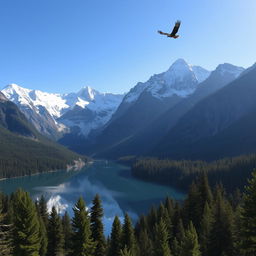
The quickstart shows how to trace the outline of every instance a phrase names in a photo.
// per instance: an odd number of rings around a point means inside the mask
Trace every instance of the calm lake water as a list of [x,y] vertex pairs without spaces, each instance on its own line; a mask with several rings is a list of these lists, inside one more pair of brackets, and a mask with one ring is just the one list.
[[22,188],[30,192],[31,196],[36,199],[43,194],[47,199],[49,208],[55,205],[60,212],[68,211],[72,216],[72,208],[79,196],[83,196],[89,208],[93,198],[96,193],[100,195],[103,204],[105,216],[104,223],[105,223],[106,233],[109,233],[113,218],[116,215],[122,217],[124,212],[128,212],[132,219],[136,220],[141,213],[146,213],[152,205],[157,204],[167,196],[170,196],[178,200],[183,199],[185,195],[181,192],[169,187],[142,181],[131,176],[131,172],[129,167],[112,162],[96,160],[94,163],[86,167],[80,171],[61,171],[11,179],[0,181],[0,190],[8,194],[14,191],[18,188]]

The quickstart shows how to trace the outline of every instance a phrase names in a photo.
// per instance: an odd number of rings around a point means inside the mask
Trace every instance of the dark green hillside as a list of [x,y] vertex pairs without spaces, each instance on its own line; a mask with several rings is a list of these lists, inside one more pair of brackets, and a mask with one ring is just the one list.
[[132,166],[132,173],[135,177],[150,181],[172,186],[183,190],[187,190],[192,181],[203,172],[207,173],[208,178],[211,185],[214,186],[219,183],[222,183],[229,192],[233,191],[238,188],[242,190],[253,169],[256,168],[256,154],[253,155],[241,156],[233,158],[226,158],[208,163],[203,161],[191,161],[187,160],[177,161],[166,159],[146,158],[137,160]]
[[80,156],[72,152],[63,147],[46,140],[44,141],[39,141],[39,140],[16,135],[1,127],[0,128],[0,178],[7,178],[17,176],[28,175],[39,172],[44,172],[49,171],[55,169],[61,169],[65,168],[67,164],[72,162],[74,159],[78,159]]
[[0,178],[7,178],[17,176],[28,175],[40,172],[44,172],[57,169],[62,169],[66,167],[66,165],[73,162],[73,160],[77,159],[81,156],[70,151],[64,147],[57,144],[47,139],[38,133],[34,127],[30,124],[28,122],[24,115],[20,112],[16,105],[1,96],[0,101]]

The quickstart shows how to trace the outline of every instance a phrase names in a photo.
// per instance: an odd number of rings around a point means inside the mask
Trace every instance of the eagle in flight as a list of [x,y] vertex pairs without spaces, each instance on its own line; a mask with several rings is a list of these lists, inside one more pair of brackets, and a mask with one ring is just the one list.
[[158,33],[160,33],[162,35],[166,35],[168,37],[173,38],[175,39],[179,37],[179,35],[176,35],[179,29],[181,22],[182,21],[177,20],[179,21],[176,21],[175,25],[171,33],[169,34],[170,33],[165,33],[161,31],[158,31]]

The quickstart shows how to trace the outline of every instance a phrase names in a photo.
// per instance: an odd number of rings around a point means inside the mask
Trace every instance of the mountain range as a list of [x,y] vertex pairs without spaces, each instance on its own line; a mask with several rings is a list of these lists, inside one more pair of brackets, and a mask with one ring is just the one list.
[[116,95],[109,93],[100,93],[89,87],[82,88],[78,93],[62,94],[51,94],[23,88],[16,85],[9,85],[2,90],[3,94],[10,100],[17,104],[20,109],[41,133],[45,134],[77,152],[98,157],[116,158],[127,155],[169,157],[177,159],[200,159],[211,160],[228,156],[251,153],[256,151],[253,141],[255,137],[254,132],[255,124],[253,116],[256,112],[256,105],[254,100],[256,92],[256,65],[246,69],[226,63],[218,65],[215,70],[209,71],[199,66],[189,65],[184,59],[177,59],[167,71],[152,76],[144,83],[140,82],[136,85],[125,95]]
[[105,124],[111,117],[120,103],[124,95],[117,95],[109,93],[101,93],[87,86],[83,88],[77,93],[61,94],[55,94],[24,88],[15,84],[9,84],[1,91],[6,97],[17,105],[27,118],[37,129],[42,134],[55,139],[70,131],[86,136],[93,130]]

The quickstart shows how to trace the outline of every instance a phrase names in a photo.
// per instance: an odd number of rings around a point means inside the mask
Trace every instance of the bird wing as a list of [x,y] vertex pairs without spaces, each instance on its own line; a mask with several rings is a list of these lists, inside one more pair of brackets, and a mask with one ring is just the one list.
[[167,35],[168,36],[170,34],[160,31],[157,32],[162,35]]
[[172,36],[175,36],[179,29],[181,22],[179,21],[178,20],[175,24],[175,25],[172,32],[171,33]]

